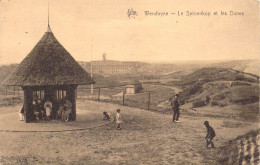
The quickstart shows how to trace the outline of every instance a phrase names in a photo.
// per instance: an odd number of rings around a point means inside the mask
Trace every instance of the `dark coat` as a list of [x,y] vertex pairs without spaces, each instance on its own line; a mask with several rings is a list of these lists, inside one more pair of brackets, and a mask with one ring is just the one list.
[[216,134],[214,130],[211,126],[208,125],[207,128],[207,133],[206,138],[208,138],[213,139],[216,135]]
[[175,110],[179,110],[180,102],[179,104],[179,99],[176,99],[172,101],[171,104],[172,108]]

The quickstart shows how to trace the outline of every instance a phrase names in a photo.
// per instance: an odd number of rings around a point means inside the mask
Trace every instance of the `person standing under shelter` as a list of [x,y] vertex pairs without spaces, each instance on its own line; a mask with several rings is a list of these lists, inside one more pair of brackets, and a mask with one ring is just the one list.
[[63,119],[64,114],[63,116],[64,111],[64,107],[65,106],[61,105],[60,104],[59,109],[57,112],[56,119],[61,119],[59,118]]
[[62,113],[64,113],[63,118],[63,120],[68,121],[69,121],[69,117],[71,112],[72,112],[72,104],[67,98],[66,101],[64,105],[65,111]]
[[39,120],[40,116],[39,118],[40,114],[40,105],[38,100],[36,98],[33,102],[34,115],[35,115],[36,120]]
[[51,113],[52,107],[52,103],[48,98],[44,104],[44,106],[46,113],[46,119],[49,120],[50,120]]
[[176,99],[172,100],[171,105],[174,111],[173,118],[173,122],[179,122],[179,118],[180,112],[179,113],[180,108],[179,110],[180,103],[179,98],[179,94],[177,94],[176,93],[175,98]]

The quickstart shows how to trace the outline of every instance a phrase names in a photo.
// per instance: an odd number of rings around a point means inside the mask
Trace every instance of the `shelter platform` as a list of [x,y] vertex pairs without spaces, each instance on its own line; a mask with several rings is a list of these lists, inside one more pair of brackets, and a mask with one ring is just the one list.
[[39,120],[29,123],[25,123],[24,121],[20,121],[19,117],[19,113],[18,113],[20,106],[16,106],[18,107],[11,107],[17,109],[17,112],[14,112],[0,115],[0,131],[3,132],[61,132],[68,131],[81,130],[94,128],[102,126],[110,123],[113,121],[103,120],[103,108],[99,108],[95,109],[92,107],[88,109],[86,108],[78,109],[77,112],[77,117],[76,121],[71,121],[67,122],[60,120],[53,120],[47,121]]

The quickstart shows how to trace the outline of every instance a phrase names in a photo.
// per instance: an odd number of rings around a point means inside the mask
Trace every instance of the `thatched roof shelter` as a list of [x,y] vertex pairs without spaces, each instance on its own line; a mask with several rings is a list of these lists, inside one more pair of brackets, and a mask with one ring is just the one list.
[[50,101],[53,104],[49,104],[52,112],[49,117],[46,112],[47,118],[56,119],[59,114],[58,112],[59,108],[63,106],[66,99],[67,109],[70,115],[66,117],[66,121],[71,120],[76,120],[76,89],[78,85],[90,84],[95,83],[90,76],[74,59],[70,54],[57,40],[48,25],[48,29],[41,39],[20,64],[18,68],[4,80],[3,84],[13,86],[21,86],[24,92],[24,102],[23,107],[25,118],[25,122],[29,122],[38,119],[40,112],[43,119],[45,115],[43,106],[45,101],[45,103]]
[[64,85],[75,84],[79,85],[88,84],[94,83],[90,76],[74,59],[70,54],[57,40],[52,32],[48,26],[48,30],[41,39],[32,50],[20,64],[18,68],[9,76],[7,78],[3,83],[4,85],[21,86],[32,86],[55,85]]

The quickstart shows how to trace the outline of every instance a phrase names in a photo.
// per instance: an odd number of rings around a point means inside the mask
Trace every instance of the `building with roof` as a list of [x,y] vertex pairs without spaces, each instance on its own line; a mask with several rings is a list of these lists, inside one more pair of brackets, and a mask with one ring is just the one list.
[[106,54],[103,54],[103,60],[99,60],[90,62],[89,63],[85,62],[80,62],[80,65],[90,72],[92,66],[92,71],[94,74],[107,75],[120,75],[129,74],[133,74],[137,73],[139,68],[141,68],[145,65],[147,65],[147,64],[142,62],[138,62],[122,61],[111,60],[107,60]]
[[125,87],[125,93],[128,94],[134,94],[138,93],[143,89],[141,83],[137,80],[133,80],[129,82]]
[[70,101],[72,105],[72,111],[69,118],[71,120],[76,120],[76,93],[75,91],[78,85],[83,85],[95,83],[90,76],[75,60],[70,54],[58,41],[55,37],[48,23],[48,29],[40,40],[27,56],[22,61],[17,69],[4,80],[3,84],[10,86],[19,86],[23,89],[24,93],[24,105],[23,105],[25,116],[25,121],[28,122],[35,120],[33,104],[34,100],[39,100],[43,104],[46,100],[50,100],[52,103],[52,110],[51,117],[55,119],[59,106],[63,103],[65,99]]
[[103,54],[103,60],[101,61],[92,61],[92,67],[93,73],[98,74],[110,75],[113,74],[124,74],[131,73],[135,71],[135,66],[133,64],[125,63],[127,62],[117,61],[107,60],[106,58],[106,54]]

